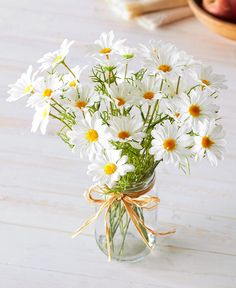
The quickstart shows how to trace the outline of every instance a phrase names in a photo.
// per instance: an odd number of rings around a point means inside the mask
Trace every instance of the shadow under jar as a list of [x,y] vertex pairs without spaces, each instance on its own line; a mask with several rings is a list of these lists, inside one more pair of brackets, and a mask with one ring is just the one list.
[[[145,229],[140,224],[139,226],[142,231],[144,237],[149,246],[145,243],[137,228],[134,224],[122,201],[116,200],[109,209],[108,219],[107,217],[108,230],[110,241],[110,253],[113,260],[134,262],[142,260],[145,256],[149,254],[151,250],[150,248],[154,248],[156,241],[156,236]],[[155,173],[153,173],[139,183],[127,190],[122,192],[122,195],[126,195],[132,198],[145,197],[146,195],[157,196],[157,191],[155,181]],[[136,205],[132,205],[132,209],[140,219],[144,222],[146,226],[156,231],[157,219],[157,209],[148,209],[139,207]],[[96,221],[95,236],[97,244],[102,251],[108,256],[108,249],[106,233],[106,224],[104,215],[100,215]]]

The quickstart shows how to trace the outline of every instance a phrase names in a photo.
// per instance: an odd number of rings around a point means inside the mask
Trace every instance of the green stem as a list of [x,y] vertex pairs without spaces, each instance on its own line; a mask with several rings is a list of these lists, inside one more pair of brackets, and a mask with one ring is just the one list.
[[179,90],[179,88],[181,76],[179,76],[178,79],[176,90],[176,94],[178,94]]
[[128,231],[131,219],[129,217],[128,222],[126,219],[125,231],[123,235],[122,243],[121,246],[120,250],[119,255],[124,252],[124,248],[126,236]]
[[152,123],[154,115],[156,112],[156,110],[158,106],[159,101],[157,100],[153,109],[153,110],[149,123],[146,131],[148,131]]
[[51,103],[51,107],[55,110],[60,114],[62,113],[57,107],[52,104]]
[[141,105],[139,105],[138,108],[140,110],[141,116],[143,121],[145,122],[145,117],[141,107]]
[[[62,61],[61,64],[65,66],[67,70],[71,73],[74,78],[76,78],[76,75],[74,73],[64,61]],[[78,79],[77,80],[78,82]]]
[[57,101],[53,98],[50,99],[64,111],[66,111],[66,109]]
[[73,129],[62,119],[50,112],[49,115],[53,118],[59,120],[61,122],[71,130]]
[[150,126],[149,128],[152,128],[163,121],[167,119],[168,119],[169,116],[167,115],[163,117],[156,121],[151,125]]
[[126,80],[128,69],[128,62],[126,62],[125,69],[124,80]]
[[54,102],[54,104],[60,107],[63,111],[63,112],[59,110],[56,106],[52,105],[51,105],[57,112],[61,114],[61,113],[65,113],[70,116],[73,120],[77,117],[76,116],[72,114],[67,112],[67,110],[58,102],[53,98],[50,99]]
[[113,235],[113,238],[119,226],[120,221],[121,221],[123,216],[126,211],[126,210],[123,206],[122,211],[119,216],[115,224],[112,235]]
[[144,124],[148,121],[149,113],[150,115],[151,106],[150,104],[148,107],[148,109],[144,123]]

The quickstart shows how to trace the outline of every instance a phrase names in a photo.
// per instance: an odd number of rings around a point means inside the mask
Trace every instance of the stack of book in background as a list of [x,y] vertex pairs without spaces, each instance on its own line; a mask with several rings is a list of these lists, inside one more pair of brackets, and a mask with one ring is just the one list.
[[139,24],[143,26],[148,29],[153,30],[158,27],[184,19],[193,15],[188,5],[187,0],[107,0],[113,10],[117,12],[122,18],[127,19],[131,19],[135,18]]

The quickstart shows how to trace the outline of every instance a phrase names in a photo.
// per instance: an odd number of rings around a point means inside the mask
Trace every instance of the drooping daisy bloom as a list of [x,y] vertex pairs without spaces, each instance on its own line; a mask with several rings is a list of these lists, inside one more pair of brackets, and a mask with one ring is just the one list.
[[198,160],[207,157],[211,164],[216,166],[218,160],[222,160],[223,158],[223,153],[225,152],[225,148],[224,147],[226,143],[224,139],[224,134],[223,127],[220,125],[216,125],[215,121],[207,121],[203,124],[200,124],[200,129],[199,136],[194,137],[195,144],[192,150],[195,154],[195,159]]
[[10,89],[8,92],[10,95],[7,99],[7,101],[11,102],[16,101],[21,98],[28,95],[29,96],[33,92],[35,84],[41,80],[43,78],[36,78],[38,71],[32,74],[32,66],[29,66],[29,67],[26,72],[22,74],[20,78],[17,80],[15,84],[9,85]]
[[143,76],[145,77],[141,80],[143,81],[137,80],[135,81],[137,88],[136,92],[137,94],[136,95],[139,100],[140,104],[146,104],[144,103],[150,104],[150,105],[156,101],[156,100],[161,98],[160,87],[161,83],[160,82],[161,80],[153,76]]
[[136,118],[126,117],[113,117],[109,122],[110,125],[109,130],[110,130],[113,137],[112,138],[113,141],[126,142],[130,143],[134,148],[141,149],[142,147],[140,144],[146,134],[142,131],[143,126],[141,121],[137,121],[137,119]]
[[180,103],[179,101],[180,115],[179,120],[187,125],[191,128],[192,128],[193,132],[198,132],[199,130],[199,124],[205,122],[203,121],[208,120],[215,119],[217,114],[218,108],[216,105],[212,104],[212,97],[209,97],[208,93],[200,88],[197,89],[193,90],[192,90],[189,95],[182,96]]
[[109,55],[114,53],[118,53],[121,48],[126,40],[125,39],[114,41],[115,36],[114,35],[113,31],[108,32],[110,33],[102,33],[99,38],[100,39],[95,40],[94,44],[88,46],[88,52],[93,55],[99,55],[103,56],[104,55],[108,57],[109,57]]
[[79,121],[77,126],[73,127],[73,130],[67,132],[67,135],[70,139],[70,144],[74,145],[73,150],[79,152],[81,158],[86,157],[93,158],[96,153],[109,146],[109,138],[110,136],[105,125],[102,125],[102,120],[97,112],[91,117],[89,113],[86,113],[85,118]]
[[111,86],[110,84],[110,88],[107,84],[107,88],[108,92],[110,95],[114,100],[118,108],[120,108],[125,107],[125,108],[129,107],[134,104],[137,104],[138,102],[137,100],[135,101],[136,98],[134,94],[135,88],[133,86],[126,82],[123,82],[117,85],[114,82]]
[[35,85],[34,94],[29,98],[27,102],[27,106],[34,107],[38,106],[42,106],[45,103],[49,103],[52,97],[56,97],[62,93],[61,90],[63,83],[55,74],[46,78],[42,79]]
[[120,177],[125,175],[129,172],[135,171],[134,170],[134,166],[130,164],[127,164],[128,158],[127,156],[121,156],[122,150],[115,150],[111,149],[113,150],[107,150],[100,154],[98,154],[96,160],[88,166],[88,175],[94,176],[93,177],[93,181],[98,182],[102,185],[102,184],[106,184],[111,188],[115,183],[116,182],[120,180]]
[[165,163],[173,163],[179,165],[184,162],[186,158],[189,153],[188,148],[191,144],[191,137],[188,135],[186,133],[185,127],[179,128],[175,121],[172,125],[169,120],[165,122],[163,126],[160,125],[156,126],[152,133],[153,138],[152,142],[152,146],[150,149],[150,154],[155,155],[155,159],[160,161],[162,158]]
[[166,98],[162,98],[160,101],[159,106],[159,111],[160,113],[164,113],[168,115],[177,121],[177,123],[181,122],[179,121],[181,109],[180,101],[181,101],[179,97],[175,97],[177,98],[170,99]]
[[67,97],[65,102],[65,106],[75,112],[76,110],[81,109],[83,110],[93,105],[96,100],[98,100],[98,99],[97,95],[96,97],[93,90],[88,86],[82,86],[80,83],[77,88],[79,89],[74,89],[72,88],[66,91],[64,94]]
[[[186,57],[178,51],[175,46],[169,43],[164,43],[161,41],[151,41],[149,47],[142,45],[141,44],[141,49],[146,63],[147,69],[152,71],[154,73],[159,73],[162,77],[166,78],[168,74],[172,74],[174,72],[179,72],[184,65],[185,64],[185,59],[182,58]],[[189,59],[186,60],[188,64],[189,60]]]
[[206,88],[213,92],[218,90],[221,89],[226,89],[226,86],[224,85],[225,81],[225,77],[222,75],[214,74],[211,66],[195,65],[194,69],[192,71],[192,75],[195,80],[204,88]]
[[69,49],[74,42],[75,41],[68,41],[66,38],[62,43],[59,49],[53,52],[50,52],[46,54],[41,58],[38,61],[38,63],[41,63],[40,70],[43,71],[48,70],[49,68],[53,69],[53,68],[64,60],[67,55],[69,51]]
[[46,129],[49,121],[50,105],[49,103],[45,103],[44,105],[38,106],[36,107],[36,111],[33,120],[32,125],[31,132],[35,133],[39,127],[42,134],[44,134],[46,133]]

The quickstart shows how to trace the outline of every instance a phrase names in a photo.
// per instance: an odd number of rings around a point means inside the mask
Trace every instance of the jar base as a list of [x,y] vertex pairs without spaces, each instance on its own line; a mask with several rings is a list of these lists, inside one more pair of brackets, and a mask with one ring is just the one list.
[[[112,260],[120,261],[125,262],[138,262],[145,258],[151,251],[151,249],[155,247],[156,242],[156,238],[154,235],[150,234],[148,235],[150,248],[145,244],[139,235],[135,235],[129,232],[126,235],[125,240],[121,237],[116,237],[116,238],[113,245],[112,252]],[[104,235],[98,235],[95,231],[95,238],[98,246],[103,253],[108,256],[106,236]]]

